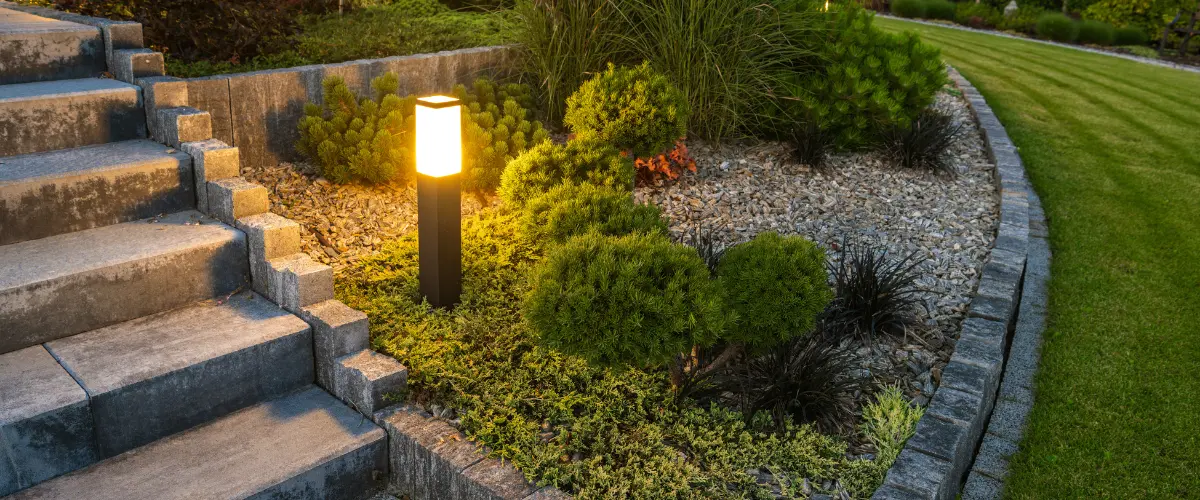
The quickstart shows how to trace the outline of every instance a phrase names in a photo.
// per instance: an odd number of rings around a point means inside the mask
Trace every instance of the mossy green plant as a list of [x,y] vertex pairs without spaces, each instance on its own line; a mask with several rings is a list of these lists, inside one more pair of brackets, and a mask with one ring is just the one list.
[[634,186],[635,172],[633,162],[613,146],[593,140],[577,139],[561,145],[550,142],[543,142],[532,147],[509,163],[502,174],[499,195],[511,208],[522,208],[526,203],[560,185],[589,183],[631,193]]
[[521,218],[523,237],[542,244],[562,244],[572,237],[591,232],[612,236],[619,236],[634,233],[668,235],[668,228],[659,208],[655,205],[636,203],[629,192],[586,183],[581,185],[570,184],[559,186],[528,203]]

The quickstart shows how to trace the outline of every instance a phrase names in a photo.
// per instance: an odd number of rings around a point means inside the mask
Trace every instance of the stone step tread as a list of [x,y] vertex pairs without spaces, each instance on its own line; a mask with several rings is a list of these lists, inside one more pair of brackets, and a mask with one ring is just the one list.
[[105,95],[140,92],[140,87],[112,79],[98,78],[82,78],[67,80],[49,81],[0,85],[0,105],[22,101],[51,99],[95,95]]
[[218,245],[240,239],[240,232],[197,211],[185,211],[156,218],[136,221],[17,243],[0,247],[0,267],[7,271],[0,275],[0,291],[39,283],[70,275],[155,256],[183,252],[198,245]]
[[77,23],[53,19],[4,8],[0,8],[0,36],[8,34],[78,32],[92,34],[99,34],[98,28]]
[[61,407],[85,401],[86,395],[72,378],[42,346],[35,346],[0,355],[0,427],[17,421],[46,413]]
[[188,154],[149,140],[138,139],[55,151],[13,156],[0,160],[0,188],[34,180],[43,180],[88,175],[102,175],[125,169],[137,168],[153,164],[177,164],[191,161]]
[[14,494],[9,500],[86,498],[95,500],[220,498],[233,499],[247,498],[267,491],[350,453],[383,442],[386,438],[383,430],[314,385],[306,389],[244,409],[202,426],[166,438]]
[[226,301],[212,300],[179,309],[137,319],[50,342],[45,346],[92,397],[280,338],[308,330],[308,324],[255,293],[246,292],[233,295]]

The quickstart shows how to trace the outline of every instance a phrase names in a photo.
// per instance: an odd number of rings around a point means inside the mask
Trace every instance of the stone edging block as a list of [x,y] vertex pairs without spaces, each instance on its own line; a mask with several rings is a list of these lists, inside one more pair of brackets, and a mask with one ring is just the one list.
[[961,492],[963,498],[990,499],[1000,496],[1008,458],[1015,452],[1032,404],[1032,379],[1044,324],[1045,292],[1049,253],[1045,243],[1045,222],[1040,203],[1027,179],[1020,155],[1002,125],[978,91],[951,67],[948,73],[970,104],[986,143],[989,158],[996,164],[995,184],[1000,200],[1000,219],[996,241],[988,259],[950,362],[943,370],[943,378],[915,432],[885,477],[884,485],[873,494],[873,499],[955,499]]

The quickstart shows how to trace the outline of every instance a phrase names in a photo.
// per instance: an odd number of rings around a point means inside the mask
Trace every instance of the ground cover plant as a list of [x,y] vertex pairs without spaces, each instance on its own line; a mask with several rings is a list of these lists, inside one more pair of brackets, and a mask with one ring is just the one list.
[[1194,260],[1200,251],[1200,157],[1193,146],[1200,117],[1199,75],[1075,50],[979,34],[879,20],[885,29],[917,31],[942,49],[945,57],[980,89],[1016,144],[1047,212],[1053,253],[1047,329],[1035,389],[1036,398],[1026,437],[1005,486],[1010,498],[1186,498],[1200,493],[1200,456],[1197,452],[1194,417],[1200,410],[1200,382],[1190,368],[1200,354],[1200,338],[1194,334],[1194,318],[1200,315],[1200,301],[1195,300],[1200,274]]

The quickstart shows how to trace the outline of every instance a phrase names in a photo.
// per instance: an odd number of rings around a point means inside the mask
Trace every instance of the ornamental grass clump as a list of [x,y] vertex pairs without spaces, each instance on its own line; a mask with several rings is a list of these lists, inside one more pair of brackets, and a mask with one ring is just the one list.
[[816,319],[832,298],[825,270],[825,256],[822,250],[810,241],[798,236],[781,236],[773,231],[760,234],[750,241],[732,247],[725,251],[717,268],[717,280],[728,308],[736,318],[723,339],[733,342],[743,343],[752,349],[767,349],[793,337],[806,335],[815,327]]
[[930,109],[923,112],[907,125],[893,125],[880,132],[880,148],[887,159],[895,165],[904,168],[920,168],[951,174],[955,173],[948,150],[961,131],[961,125],[954,123],[951,117],[942,113]]
[[685,134],[689,116],[688,106],[685,95],[662,75],[651,68],[647,61],[638,66],[618,68],[610,63],[607,70],[586,81],[568,98],[564,124],[580,139],[593,139],[608,143],[639,158],[651,157],[667,151]]
[[525,237],[534,242],[564,243],[572,237],[591,232],[612,236],[620,236],[634,233],[668,235],[667,222],[661,217],[661,211],[656,205],[636,203],[628,191],[586,183],[561,185],[527,203],[522,215],[522,232]]
[[634,185],[635,174],[633,162],[613,146],[590,140],[572,140],[561,146],[548,141],[533,147],[516,158],[507,165],[501,178],[499,196],[509,205],[516,208],[523,207],[526,203],[560,185],[588,183],[608,187],[625,192],[631,192]]
[[589,233],[552,248],[534,273],[529,293],[524,302],[523,317],[545,346],[584,358],[595,365],[620,368],[658,366],[673,360],[675,356],[696,346],[710,345],[721,335],[726,322],[719,295],[705,265],[691,248],[673,243],[663,235],[639,234],[616,237]]
[[841,259],[829,268],[834,280],[835,297],[822,317],[823,329],[826,333],[857,335],[869,339],[881,334],[902,334],[914,318],[914,309],[923,302],[916,281],[920,277],[919,268],[923,261],[916,252],[897,258],[892,257],[885,247],[876,247],[864,245],[850,245],[843,241]]

